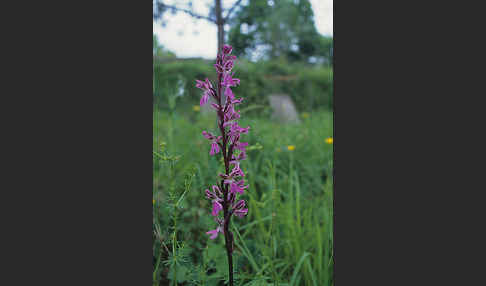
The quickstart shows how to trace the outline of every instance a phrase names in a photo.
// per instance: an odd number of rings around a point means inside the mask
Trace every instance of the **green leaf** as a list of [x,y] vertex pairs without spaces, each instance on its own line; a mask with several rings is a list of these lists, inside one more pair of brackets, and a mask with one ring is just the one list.
[[304,252],[300,259],[299,260],[296,267],[294,271],[291,279],[290,286],[296,285],[295,284],[297,278],[297,274],[298,274],[302,264],[306,258],[310,255],[310,253]]
[[187,281],[190,277],[189,273],[189,269],[186,266],[180,265],[176,267],[171,267],[168,274],[168,278],[171,280],[175,279],[174,278],[174,268],[178,269],[177,270],[177,282],[180,283]]

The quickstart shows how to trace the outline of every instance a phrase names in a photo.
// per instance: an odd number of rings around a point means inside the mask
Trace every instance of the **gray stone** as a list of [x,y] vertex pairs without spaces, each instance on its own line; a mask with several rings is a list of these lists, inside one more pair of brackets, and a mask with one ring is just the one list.
[[282,123],[300,123],[300,119],[299,119],[297,111],[291,99],[288,95],[280,94],[274,94],[269,96],[270,105],[273,111],[272,115],[272,119]]

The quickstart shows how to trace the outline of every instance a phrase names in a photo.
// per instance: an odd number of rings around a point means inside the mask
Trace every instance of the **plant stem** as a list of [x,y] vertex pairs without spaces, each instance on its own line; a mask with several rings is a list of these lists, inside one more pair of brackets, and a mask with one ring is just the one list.
[[[172,248],[173,252],[173,257],[176,257],[176,242],[177,236],[176,238],[177,232],[177,219],[176,214],[177,216],[177,210],[175,206],[174,208],[174,216],[173,221],[174,225],[173,242]],[[175,266],[173,269],[174,277],[173,284],[176,286],[177,284],[177,263],[175,263],[174,266]]]
[[[223,194],[223,201],[224,221],[224,225],[223,229],[224,233],[226,250],[228,259],[229,283],[230,286],[233,286],[233,263],[232,259],[233,237],[229,229],[229,223],[231,218],[231,214],[229,211],[228,192],[228,185],[224,185],[224,179],[221,183]],[[223,126],[224,118],[222,98],[221,81],[222,77],[221,74],[218,74],[218,103],[220,107],[218,114],[220,120],[219,125],[222,136],[223,142],[222,152],[223,154],[226,175],[229,175],[229,164],[232,148],[227,152],[228,139],[226,135],[225,129]]]

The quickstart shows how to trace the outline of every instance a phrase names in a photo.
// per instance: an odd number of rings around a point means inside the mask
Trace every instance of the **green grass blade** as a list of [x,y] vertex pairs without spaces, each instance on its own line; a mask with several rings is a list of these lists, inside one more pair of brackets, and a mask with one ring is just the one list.
[[313,286],[317,286],[317,284],[315,274],[313,270],[312,269],[309,259],[306,260],[306,265],[309,272],[310,273],[313,285]]
[[256,262],[250,251],[248,249],[237,228],[233,225],[232,224],[233,230],[237,235],[241,244],[237,242],[236,238],[235,240],[234,240],[237,245],[242,249],[244,254],[249,261],[251,265],[255,272],[257,272],[261,269],[260,268]]
[[267,216],[263,218],[250,223],[244,225],[239,227],[239,230],[242,230],[250,227],[254,225],[264,221],[271,220],[272,218],[272,216],[270,215],[268,216]]
[[294,286],[297,278],[297,276],[299,272],[303,262],[304,262],[305,258],[307,258],[310,254],[311,253],[304,252],[300,259],[299,260],[295,269],[294,270],[293,274],[291,279],[290,286]]

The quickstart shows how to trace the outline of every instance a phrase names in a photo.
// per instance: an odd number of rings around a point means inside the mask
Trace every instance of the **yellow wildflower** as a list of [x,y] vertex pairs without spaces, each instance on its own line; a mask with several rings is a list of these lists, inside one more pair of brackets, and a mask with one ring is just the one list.
[[289,145],[288,147],[287,145],[287,149],[290,151],[291,151],[295,150],[295,146],[293,145]]
[[200,106],[196,105],[194,106],[193,107],[193,111],[197,112],[200,111]]
[[308,118],[310,116],[309,113],[305,112],[304,112],[301,114],[302,118]]
[[156,201],[154,200],[156,199],[153,199],[153,203],[154,205]]
[[330,138],[326,138],[325,141],[327,144],[333,144],[333,137],[328,137]]

